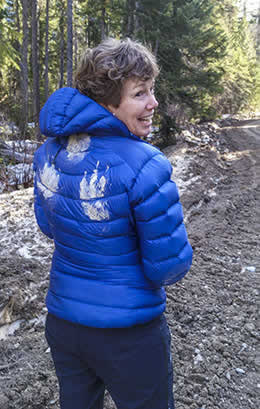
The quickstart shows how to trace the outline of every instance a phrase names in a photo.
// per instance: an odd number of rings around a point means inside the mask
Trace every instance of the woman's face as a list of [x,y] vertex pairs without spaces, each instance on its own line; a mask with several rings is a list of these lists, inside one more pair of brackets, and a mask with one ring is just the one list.
[[108,105],[109,110],[128,127],[129,131],[139,137],[146,136],[151,132],[152,120],[154,109],[159,105],[154,95],[154,80],[152,79],[145,81],[135,78],[126,80],[123,86],[121,100],[120,104],[118,108]]

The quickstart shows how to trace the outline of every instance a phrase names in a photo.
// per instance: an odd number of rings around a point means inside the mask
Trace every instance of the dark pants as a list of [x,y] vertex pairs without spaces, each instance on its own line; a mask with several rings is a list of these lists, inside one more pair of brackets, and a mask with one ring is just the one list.
[[118,409],[174,409],[172,389],[173,377],[170,349],[170,333],[164,314],[149,323],[128,328],[110,329],[91,328],[65,321],[48,314],[46,324],[46,337],[52,353],[60,388],[60,401],[61,409],[102,409],[105,388],[109,391]]

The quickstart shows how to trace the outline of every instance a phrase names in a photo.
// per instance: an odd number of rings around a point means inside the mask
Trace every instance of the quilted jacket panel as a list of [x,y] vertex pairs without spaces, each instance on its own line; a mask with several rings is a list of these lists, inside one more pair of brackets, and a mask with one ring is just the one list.
[[149,321],[163,312],[165,308],[165,287],[181,279],[189,270],[192,259],[192,250],[187,237],[177,187],[171,179],[171,165],[165,156],[157,149],[130,133],[125,125],[99,104],[72,88],[64,88],[57,91],[50,97],[41,111],[40,120],[41,132],[49,138],[36,152],[34,161],[35,177],[35,213],[40,229],[55,243],[47,301],[48,310],[58,317],[89,326],[98,327],[126,327]]

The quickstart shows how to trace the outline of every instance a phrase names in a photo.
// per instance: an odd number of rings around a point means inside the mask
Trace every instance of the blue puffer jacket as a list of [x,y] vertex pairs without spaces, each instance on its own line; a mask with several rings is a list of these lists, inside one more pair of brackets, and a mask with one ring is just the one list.
[[63,88],[52,94],[41,111],[40,120],[41,132],[49,138],[36,152],[34,161],[35,177],[35,211],[37,220],[42,232],[54,240],[55,246],[50,277],[47,305],[49,312],[63,319],[93,327],[126,327],[150,321],[164,311],[166,298],[163,286],[171,284],[182,278],[190,268],[192,257],[192,250],[187,238],[179,196],[175,183],[171,179],[171,165],[164,155],[157,149],[130,133],[126,126],[103,107],[72,88]]

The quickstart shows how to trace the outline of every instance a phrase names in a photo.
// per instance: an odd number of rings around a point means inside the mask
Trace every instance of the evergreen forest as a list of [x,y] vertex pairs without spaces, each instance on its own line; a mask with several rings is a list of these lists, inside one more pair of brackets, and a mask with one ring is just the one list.
[[161,69],[156,85],[156,94],[159,101],[158,124],[163,133],[176,129],[185,121],[205,121],[212,120],[224,114],[236,114],[243,111],[252,112],[259,109],[260,89],[260,9],[249,17],[239,1],[234,0],[48,0],[0,0],[0,116],[18,125],[22,139],[29,134],[41,141],[38,125],[39,111],[50,94],[58,88],[73,85],[73,76],[83,50],[96,45],[107,36],[119,38],[128,37],[139,40],[150,48],[156,56]]

